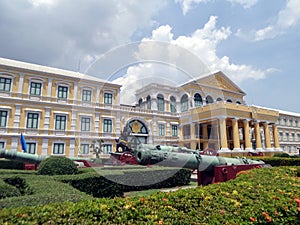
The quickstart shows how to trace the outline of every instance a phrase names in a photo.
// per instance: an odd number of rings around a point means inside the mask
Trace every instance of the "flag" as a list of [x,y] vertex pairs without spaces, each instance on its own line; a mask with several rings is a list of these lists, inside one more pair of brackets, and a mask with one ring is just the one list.
[[21,143],[23,152],[27,152],[27,145],[24,137],[22,133],[21,132],[20,143]]

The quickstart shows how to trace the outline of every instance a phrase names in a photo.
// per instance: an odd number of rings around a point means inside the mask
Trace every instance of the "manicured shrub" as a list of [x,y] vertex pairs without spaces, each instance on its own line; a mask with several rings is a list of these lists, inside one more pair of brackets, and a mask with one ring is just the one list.
[[257,160],[261,160],[265,162],[267,164],[269,164],[274,167],[281,166],[300,166],[300,158],[291,158],[273,157],[256,157],[251,159]]
[[24,168],[24,163],[16,161],[10,160],[0,160],[0,169],[10,169],[23,170]]
[[55,156],[50,156],[52,157],[47,158],[40,163],[37,173],[41,175],[59,175],[70,174],[74,174],[78,173],[78,169],[75,164],[71,159],[63,157]]
[[0,199],[10,197],[16,196],[20,196],[20,193],[17,188],[4,182],[3,180],[0,180]]
[[18,176],[13,177],[5,178],[4,181],[5,182],[8,184],[9,184],[17,188],[21,195],[30,194],[32,194],[32,190],[30,190],[30,189],[25,180],[25,179],[22,178]]
[[165,193],[160,192],[150,196],[144,197],[86,200],[75,203],[59,203],[36,207],[24,207],[13,209],[4,209],[0,211],[0,224],[118,224],[217,224],[245,224],[299,224],[300,220],[300,181],[297,177],[297,168],[293,167],[278,167],[274,168],[265,168],[249,170],[239,174],[237,178],[223,183],[214,184],[199,188],[180,190],[175,192]]
[[288,158],[291,156],[287,153],[278,153],[273,156],[275,157],[279,157]]

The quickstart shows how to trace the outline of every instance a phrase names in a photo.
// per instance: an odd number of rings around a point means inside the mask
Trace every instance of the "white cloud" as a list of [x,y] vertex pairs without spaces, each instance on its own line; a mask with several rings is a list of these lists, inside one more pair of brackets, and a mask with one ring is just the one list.
[[299,24],[300,18],[300,1],[298,0],[287,0],[285,8],[280,11],[277,16],[274,23],[271,24],[266,27],[261,29],[254,32],[254,37],[252,38],[256,41],[260,41],[262,40],[275,38],[275,37],[284,33],[289,29]]
[[[122,95],[127,96],[125,103],[129,104],[136,100],[134,97],[134,91],[148,82],[152,81],[171,84],[175,86],[191,79],[199,76],[208,71],[214,72],[221,70],[231,78],[235,82],[239,83],[248,79],[264,79],[268,73],[272,72],[271,69],[267,70],[258,70],[249,65],[240,65],[232,63],[228,56],[218,57],[216,53],[217,46],[231,35],[230,27],[216,28],[217,17],[211,16],[209,20],[202,29],[195,30],[190,36],[180,36],[175,39],[171,27],[167,25],[162,26],[153,31],[151,38],[144,38],[139,46],[139,50],[135,56],[140,59],[156,59],[158,63],[139,64],[128,68],[127,74],[114,81],[123,85],[123,91],[127,93]],[[165,41],[171,43],[170,46],[162,46],[160,42],[156,43],[154,41]],[[162,62],[167,62],[164,67],[162,67]],[[176,69],[170,65],[177,65]],[[149,46],[149,41],[154,42]],[[180,67],[181,71],[178,71]]]
[[[213,2],[215,0],[175,0],[176,3],[180,3],[182,8],[183,14],[185,15],[197,4],[209,2]],[[233,4],[239,4],[244,8],[250,8],[255,5],[258,1],[259,0],[225,0]]]
[[0,0],[0,43],[1,55],[9,58],[72,70],[77,70],[79,61],[81,61],[82,72],[84,68],[83,62],[90,62],[87,59],[105,52],[118,45],[130,42],[132,36],[137,30],[153,26],[153,16],[159,12],[166,4],[166,0],[121,1],[117,0],[104,1],[96,0],[75,1],[73,0],[29,0],[25,1],[13,0]]

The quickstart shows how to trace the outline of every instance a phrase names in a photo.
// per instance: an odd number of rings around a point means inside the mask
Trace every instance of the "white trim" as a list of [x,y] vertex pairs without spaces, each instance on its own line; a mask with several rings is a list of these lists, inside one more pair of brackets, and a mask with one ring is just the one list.
[[53,111],[53,114],[60,114],[69,115],[69,112],[59,111]]
[[38,112],[43,112],[43,110],[30,108],[26,108],[23,110],[27,111]]
[[1,110],[2,109],[7,110],[11,110],[11,107],[9,106],[2,106],[1,104],[0,109]]
[[[51,155],[60,156],[65,156],[66,154],[66,142],[65,141],[57,140],[52,143]],[[56,144],[63,144],[64,146],[63,152],[65,153],[62,154],[54,154],[54,145]]]

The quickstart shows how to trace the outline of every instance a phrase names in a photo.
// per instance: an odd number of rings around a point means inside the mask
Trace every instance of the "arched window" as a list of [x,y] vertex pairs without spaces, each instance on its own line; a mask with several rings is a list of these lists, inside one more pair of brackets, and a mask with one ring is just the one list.
[[159,94],[157,97],[157,103],[158,111],[164,111],[164,101],[165,103],[163,95]]
[[232,103],[232,100],[231,99],[227,99],[227,103],[228,102]]
[[149,109],[150,111],[151,107],[151,98],[149,94],[146,99],[147,109]]
[[206,98],[206,104],[209,104],[213,103],[213,99],[209,94]]
[[174,96],[171,96],[170,101],[170,111],[173,112],[177,112],[176,99]]
[[181,112],[184,112],[188,110],[188,95],[186,94],[184,94],[181,99]]
[[237,101],[236,104],[241,104],[241,102],[239,101]]
[[217,102],[222,101],[223,101],[222,98],[217,98],[216,100]]
[[141,107],[142,105],[142,103],[143,101],[141,97],[138,102],[138,106]]
[[203,101],[201,95],[198,93],[197,92],[194,96],[194,103],[195,107],[201,107],[203,105]]

